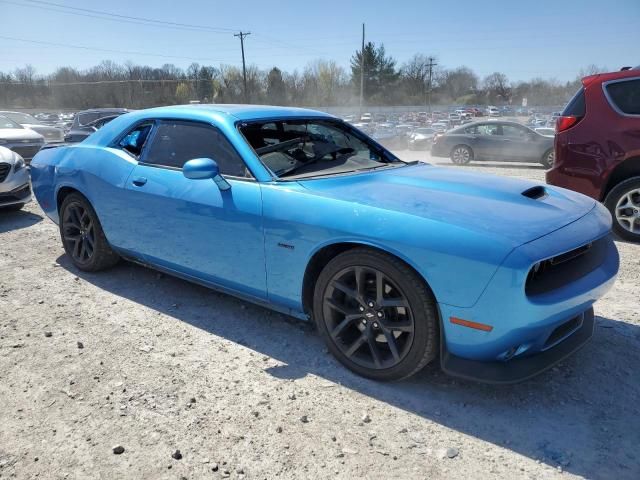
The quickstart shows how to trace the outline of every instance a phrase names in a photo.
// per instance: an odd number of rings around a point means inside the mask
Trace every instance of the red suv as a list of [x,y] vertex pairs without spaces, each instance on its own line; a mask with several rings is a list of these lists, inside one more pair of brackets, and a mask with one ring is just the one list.
[[547,183],[580,192],[603,202],[612,214],[614,231],[622,238],[633,241],[640,241],[640,67],[620,71],[589,76],[582,79],[582,87],[567,105],[556,123],[554,167],[546,173]]

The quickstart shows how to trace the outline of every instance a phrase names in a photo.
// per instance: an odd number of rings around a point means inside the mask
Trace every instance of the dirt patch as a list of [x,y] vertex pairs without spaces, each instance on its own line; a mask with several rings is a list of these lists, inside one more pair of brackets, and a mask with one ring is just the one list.
[[[640,245],[618,242],[622,267],[615,287],[595,306],[597,325],[594,341],[567,361],[531,381],[508,387],[485,386],[446,377],[433,365],[408,381],[392,384],[378,384],[350,374],[333,359],[309,325],[198,286],[127,263],[100,274],[84,274],[74,269],[63,253],[56,228],[33,202],[23,212],[0,214],[0,478],[311,478],[535,478],[572,477],[635,479],[640,477],[640,374]],[[545,171],[535,165],[474,165],[462,168],[542,180]],[[419,152],[403,152],[403,157],[428,158]]]

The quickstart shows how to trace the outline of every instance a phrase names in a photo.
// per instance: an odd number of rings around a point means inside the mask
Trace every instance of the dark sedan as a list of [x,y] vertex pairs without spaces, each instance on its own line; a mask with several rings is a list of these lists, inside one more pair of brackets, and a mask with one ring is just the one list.
[[433,139],[431,154],[436,157],[449,157],[455,164],[465,164],[473,160],[484,161],[504,161],[541,163],[548,168],[552,168],[554,159],[553,138],[541,135],[533,130],[516,122],[498,121],[487,121],[463,125]]
[[99,129],[104,125],[115,118],[130,111],[125,109],[104,108],[106,109],[97,109],[80,112],[75,116],[74,121],[70,129],[65,136],[65,142],[70,143],[75,143],[80,142]]

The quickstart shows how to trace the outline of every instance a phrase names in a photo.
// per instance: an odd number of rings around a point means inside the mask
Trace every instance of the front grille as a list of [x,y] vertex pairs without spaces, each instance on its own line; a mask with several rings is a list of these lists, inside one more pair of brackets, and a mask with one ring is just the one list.
[[544,260],[533,266],[528,275],[525,286],[525,293],[529,296],[544,294],[569,284],[588,274],[602,264],[605,258],[608,244],[610,240],[608,235],[600,239],[567,252]]
[[7,177],[11,169],[11,165],[7,163],[0,163],[0,183],[4,181]]
[[27,161],[32,159],[42,146],[40,143],[36,145],[24,145],[26,146],[17,145],[11,146],[10,149],[17,153],[21,156]]

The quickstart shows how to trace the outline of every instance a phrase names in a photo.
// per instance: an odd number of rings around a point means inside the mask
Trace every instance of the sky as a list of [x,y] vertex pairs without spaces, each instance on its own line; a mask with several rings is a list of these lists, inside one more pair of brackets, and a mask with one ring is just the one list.
[[[366,40],[385,45],[386,50],[400,65],[416,53],[434,55],[443,68],[470,67],[481,77],[496,71],[505,73],[512,82],[539,77],[565,81],[575,79],[580,69],[592,64],[616,70],[623,65],[640,65],[640,0],[617,0],[613,2],[564,0],[404,1],[319,0],[314,2],[279,0],[274,2],[246,0],[108,0],[0,0],[0,71],[6,72],[31,63],[39,74],[49,74],[61,65],[85,69],[106,60],[160,66],[168,62],[185,69],[192,62],[209,65],[229,64],[241,66],[240,41],[233,35],[239,31],[252,32],[245,40],[246,62],[265,69],[275,66],[287,71],[302,70],[307,63],[319,58],[330,59],[347,68],[354,51],[360,48],[362,23],[366,24]],[[123,17],[158,20],[164,23],[155,23]],[[116,16],[106,16],[95,12],[105,12]]]

